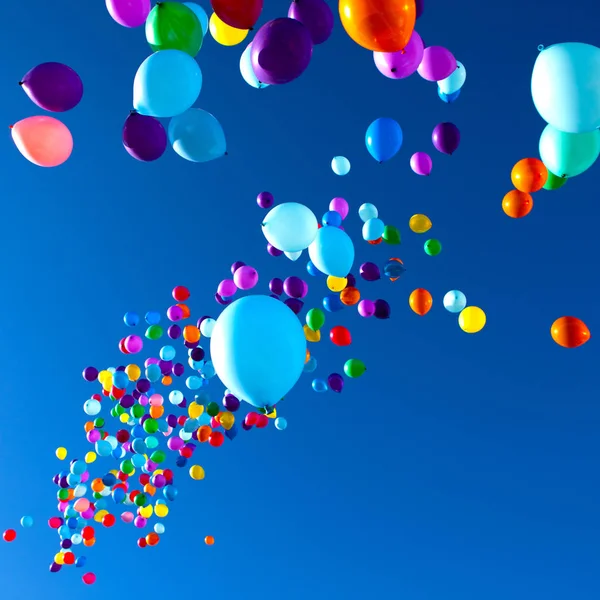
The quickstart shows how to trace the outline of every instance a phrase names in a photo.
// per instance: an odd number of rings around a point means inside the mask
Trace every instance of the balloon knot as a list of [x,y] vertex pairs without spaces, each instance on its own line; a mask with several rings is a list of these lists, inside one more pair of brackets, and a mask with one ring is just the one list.
[[392,74],[393,73],[397,72],[397,70],[395,67],[391,69]]
[[541,52],[545,49],[544,45],[540,44],[537,48],[539,52]]
[[20,81],[19,84],[19,86],[23,86],[24,85],[24,81]]
[[224,156],[228,156],[230,154],[226,151],[224,154]]
[[14,126],[13,125],[9,125],[9,129],[11,129],[12,130]]
[[133,109],[129,111],[130,115],[138,114],[138,111],[134,109]]

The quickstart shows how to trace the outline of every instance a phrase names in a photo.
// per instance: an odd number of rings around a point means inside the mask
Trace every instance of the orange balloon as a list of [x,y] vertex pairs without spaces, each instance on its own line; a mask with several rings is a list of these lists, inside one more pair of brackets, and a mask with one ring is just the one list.
[[205,537],[205,543],[210,546],[214,545],[215,541],[214,537],[210,535],[209,535]]
[[197,326],[193,325],[186,325],[183,330],[183,334],[184,340],[190,343],[197,343],[200,339],[200,332]]
[[412,310],[418,315],[423,316],[429,312],[432,306],[433,300],[430,292],[422,288],[418,288],[412,292],[409,298],[409,304]]
[[533,207],[533,197],[528,193],[516,190],[512,190],[504,196],[502,203],[502,207],[505,214],[512,218],[521,218],[529,214]]
[[182,320],[184,320],[190,317],[191,315],[191,311],[187,305],[182,303],[179,303],[175,306],[178,306],[182,311]]
[[311,356],[310,352],[307,348],[305,355],[305,362],[306,364],[309,360]]
[[199,429],[197,433],[198,440],[203,443],[207,441],[208,441],[209,438],[212,432],[212,428],[206,425],[202,425]]
[[67,126],[55,118],[47,116],[34,116],[23,119],[11,127],[12,138],[20,153],[28,160],[34,164],[44,167],[55,167],[64,163],[71,155],[73,148],[73,138]]
[[160,540],[159,535],[154,532],[152,532],[146,535],[146,541],[149,546],[155,546],[158,544]]
[[172,377],[169,375],[167,375],[162,377],[161,382],[163,385],[168,386],[172,384]]
[[551,327],[551,335],[554,341],[559,345],[566,348],[576,348],[586,343],[591,338],[591,334],[587,326],[580,319],[569,316],[565,316],[556,320]]
[[542,189],[548,178],[548,170],[541,160],[534,158],[526,158],[517,162],[514,166],[511,173],[512,183],[517,190],[527,193],[533,193]]
[[348,35],[359,45],[371,51],[384,52],[397,52],[403,50],[409,42],[415,26],[416,16],[416,5],[415,0],[339,0],[339,12],[342,24]]
[[360,292],[357,288],[353,287],[347,287],[341,291],[340,295],[340,299],[343,304],[349,306],[355,305],[359,302],[360,298]]
[[153,419],[159,419],[163,416],[164,412],[164,408],[161,404],[161,406],[151,406],[149,411],[150,415]]

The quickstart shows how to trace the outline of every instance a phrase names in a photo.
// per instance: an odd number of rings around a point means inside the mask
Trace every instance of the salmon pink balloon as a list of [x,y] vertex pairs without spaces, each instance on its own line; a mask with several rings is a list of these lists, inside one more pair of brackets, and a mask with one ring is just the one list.
[[23,119],[11,127],[12,138],[21,154],[32,163],[44,167],[55,167],[64,163],[71,155],[73,148],[73,138],[67,126],[53,117],[45,116],[34,116]]
[[124,27],[131,28],[139,27],[144,24],[151,10],[151,0],[106,0],[106,6],[109,13],[113,20]]

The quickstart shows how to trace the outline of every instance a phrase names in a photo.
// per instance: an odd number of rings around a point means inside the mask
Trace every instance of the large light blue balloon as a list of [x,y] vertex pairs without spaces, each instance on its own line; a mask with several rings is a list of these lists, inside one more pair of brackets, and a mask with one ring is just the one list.
[[217,119],[209,112],[196,108],[192,108],[180,115],[174,117],[169,123],[168,132],[169,141],[177,154],[188,161],[199,163],[207,162],[222,157],[226,154],[226,138],[222,127]]
[[449,96],[459,91],[463,86],[466,80],[467,73],[465,67],[461,62],[457,61],[457,66],[453,73],[446,78],[438,82],[438,87],[439,91],[447,96]]
[[344,176],[348,174],[351,170],[351,166],[350,162],[346,157],[342,156],[337,156],[332,159],[331,166],[334,173],[339,176]]
[[270,85],[259,81],[254,71],[251,58],[252,43],[250,43],[243,52],[240,59],[240,73],[247,84],[257,89],[261,89],[269,86]]
[[531,84],[532,96],[536,109],[545,121],[560,131],[571,133],[581,133],[590,132],[600,127],[600,49],[592,45],[575,42],[554,45],[542,50],[538,56],[533,69]]
[[338,277],[346,277],[350,272],[354,263],[355,253],[353,243],[349,235],[340,228],[332,226],[326,226],[318,230],[316,237],[309,247],[309,253],[310,259],[317,269],[327,275]]
[[136,111],[143,115],[164,118],[172,117],[185,112],[197,101],[202,85],[202,75],[199,65],[190,55],[178,50],[164,50],[151,55],[140,65],[134,79],[133,94],[133,104]]
[[193,11],[196,15],[201,24],[203,35],[206,36],[208,30],[209,24],[209,19],[207,14],[205,10],[199,5],[195,3],[189,2],[182,3]]
[[403,135],[401,127],[394,119],[388,118],[378,118],[370,124],[366,131],[365,142],[368,151],[375,160],[381,163],[387,161],[397,154],[402,145],[403,139]]
[[290,202],[279,205],[270,210],[264,219],[262,225],[263,234],[269,243],[276,248],[284,252],[299,252],[309,247],[317,235],[318,227],[317,218],[309,208],[302,204]]
[[272,407],[293,388],[303,372],[307,344],[301,323],[294,313],[281,301],[261,294],[241,298],[226,307],[218,318],[210,342],[211,358],[219,378],[232,394],[258,408]]
[[584,172],[592,166],[600,154],[600,130],[583,133],[568,133],[560,131],[551,125],[547,125],[540,136],[539,147],[540,158],[548,170],[559,177],[574,177]]

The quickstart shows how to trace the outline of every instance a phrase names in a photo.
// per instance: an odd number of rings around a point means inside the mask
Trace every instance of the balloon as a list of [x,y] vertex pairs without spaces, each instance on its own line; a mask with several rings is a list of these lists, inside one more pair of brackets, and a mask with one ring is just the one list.
[[443,93],[438,86],[438,95],[441,100],[446,103],[452,103],[457,100],[460,95],[461,90],[458,90],[452,94],[448,95]]
[[339,12],[342,24],[348,36],[359,45],[369,50],[381,52],[397,52],[403,50],[407,45],[414,29],[416,17],[416,9],[415,0],[339,0]]
[[147,41],[151,48],[155,52],[163,50],[179,50],[195,57],[201,48],[203,40],[202,26],[195,12],[184,4],[177,2],[159,2],[151,11],[146,22],[145,31]]
[[19,84],[30,99],[39,107],[50,112],[65,112],[77,106],[83,97],[83,84],[78,74],[71,68],[66,65],[56,62],[46,62],[35,67],[26,73]]
[[440,241],[436,239],[430,239],[425,242],[424,246],[424,250],[427,255],[432,256],[436,256],[441,253],[442,245]]
[[561,177],[574,177],[583,173],[592,166],[600,154],[600,130],[582,133],[568,133],[560,131],[551,125],[547,125],[540,138],[539,145],[540,156],[547,169]]
[[254,288],[258,282],[259,277],[257,270],[250,266],[244,265],[236,270],[234,274],[234,281],[237,287],[242,290],[248,290]]
[[343,309],[344,305],[341,300],[338,294],[329,294],[323,298],[323,307],[329,312],[337,312]]
[[383,235],[385,228],[384,222],[377,218],[372,218],[367,221],[363,224],[362,231],[363,238],[367,241],[373,241],[379,239]]
[[375,301],[375,311],[374,315],[376,319],[382,319],[382,320],[390,318],[391,313],[391,309],[389,303],[383,299],[379,299]]
[[270,84],[280,85],[288,83],[297,78],[306,70],[312,57],[313,45],[310,32],[301,22],[290,18],[277,18],[267,23],[260,28],[252,43],[251,57],[253,69],[259,81]]
[[591,338],[591,334],[587,326],[582,321],[577,318],[569,316],[558,318],[551,326],[551,335],[554,341],[559,345],[566,348],[576,348],[586,343]]
[[273,406],[288,393],[298,380],[303,370],[306,352],[306,341],[300,321],[285,304],[268,296],[254,295],[239,299],[225,308],[217,320],[211,339],[210,348],[212,363],[220,380],[235,396],[258,408]]
[[366,281],[372,282],[378,280],[381,276],[379,267],[374,263],[370,262],[366,262],[361,265],[359,271],[362,278]]
[[361,317],[367,318],[372,317],[375,313],[376,307],[375,302],[365,299],[360,301],[358,305],[358,312]]
[[11,529],[6,529],[8,530],[4,531],[3,536],[4,541],[8,543],[12,542],[16,539],[17,535],[15,530]]
[[463,309],[459,315],[459,326],[464,332],[472,334],[481,331],[484,327],[486,323],[486,316],[484,312],[481,308],[474,306],[470,306]]
[[330,339],[335,345],[340,346],[346,346],[350,345],[352,340],[351,335],[349,331],[346,327],[342,326],[336,326],[331,329],[330,334]]
[[361,360],[357,359],[348,359],[344,365],[344,371],[347,376],[351,378],[357,378],[364,374],[366,370],[366,366]]
[[329,205],[329,210],[337,212],[342,218],[342,220],[346,218],[349,212],[349,207],[348,203],[345,199],[340,197],[337,197],[332,199]]
[[214,40],[218,43],[224,46],[234,46],[239,44],[248,36],[248,29],[241,29],[232,27],[221,20],[214,12],[209,19],[209,30]]
[[12,138],[20,153],[28,160],[37,166],[46,167],[56,167],[66,162],[72,153],[73,145],[73,138],[67,126],[53,117],[45,116],[34,116],[23,119],[11,127]]
[[324,0],[293,0],[288,11],[288,17],[297,20],[307,27],[310,33],[313,44],[317,45],[323,43],[328,40],[332,32],[334,24],[334,18],[332,10]]
[[567,133],[586,133],[595,131],[600,125],[600,49],[592,45],[575,42],[554,45],[542,50],[538,56],[533,69],[531,83],[532,98],[537,111],[544,120],[558,130]]
[[344,380],[341,374],[333,373],[328,376],[327,385],[333,392],[338,393],[342,393],[344,385]]
[[539,191],[546,183],[548,176],[548,171],[543,162],[535,158],[525,158],[517,162],[514,166],[511,172],[511,179],[514,186],[519,192],[532,193]]
[[67,452],[66,448],[62,447],[60,447],[56,449],[55,453],[56,457],[60,460],[65,460],[67,456]]
[[353,243],[349,235],[344,231],[336,227],[323,227],[318,230],[315,238],[308,248],[310,259],[319,271],[328,275],[338,277],[345,277],[350,271],[354,262],[355,252]]
[[466,297],[463,292],[457,290],[453,290],[448,292],[444,295],[443,302],[444,307],[451,313],[459,313],[466,307],[467,301]]
[[214,11],[222,21],[231,27],[242,30],[248,30],[254,27],[259,18],[263,8],[263,0],[211,0],[211,5]]
[[169,123],[168,132],[169,140],[176,154],[189,161],[199,163],[207,162],[223,157],[226,153],[226,141],[223,129],[216,117],[204,110],[196,108],[192,108],[181,114],[174,117]]
[[209,20],[206,11],[199,5],[193,2],[185,2],[183,4],[193,11],[199,21],[201,25],[203,36],[207,35],[208,29],[208,24]]
[[348,284],[348,279],[345,277],[328,276],[327,280],[327,284],[328,288],[333,292],[341,292]]
[[432,306],[433,299],[429,291],[422,288],[417,288],[409,295],[409,305],[414,312],[420,316],[423,316],[429,312]]
[[409,227],[414,233],[421,234],[426,232],[430,230],[432,226],[432,222],[426,215],[420,214],[415,214],[410,218],[409,223]]
[[378,118],[369,125],[365,137],[365,142],[368,150],[372,157],[380,163],[384,162],[395,156],[402,146],[403,136],[402,130],[400,126],[394,119],[388,118]]
[[345,157],[341,156],[337,156],[332,159],[331,166],[334,173],[339,176],[343,176],[347,175],[350,171],[351,167],[350,161]]
[[312,381],[312,387],[315,392],[319,393],[323,393],[328,391],[328,387],[327,383],[323,380],[317,378]]
[[521,218],[529,214],[533,207],[533,199],[530,194],[516,190],[512,190],[504,196],[502,203],[502,207],[505,214],[512,218]]
[[106,0],[106,7],[111,17],[119,24],[128,28],[135,28],[144,24],[151,10],[151,0]]
[[544,183],[543,189],[548,190],[555,190],[560,188],[567,182],[567,178],[561,178],[553,174],[552,172],[548,171],[548,177],[545,184]]
[[284,252],[284,253],[288,259],[292,260],[290,261],[295,261],[299,259],[302,254],[302,251],[290,252],[288,251]]
[[261,192],[257,195],[257,202],[258,206],[264,209],[269,209],[273,206],[274,202],[274,196],[269,192],[265,191]]
[[340,214],[335,211],[330,210],[322,216],[322,226],[328,226],[341,227],[342,223],[342,218]]
[[309,310],[306,316],[306,322],[308,326],[312,331],[316,332],[321,329],[325,322],[325,315],[321,309],[314,308]]
[[438,88],[440,92],[448,96],[460,91],[464,84],[465,83],[467,74],[464,66],[460,61],[456,61],[457,67],[449,76],[442,80],[438,81]]
[[190,55],[178,50],[165,50],[151,55],[140,65],[134,79],[133,100],[134,107],[140,114],[162,118],[172,117],[185,112],[197,101],[202,85],[202,74],[197,62]]
[[124,125],[122,134],[123,144],[127,152],[134,158],[140,161],[149,162],[156,160],[162,156],[167,146],[167,135],[161,122],[153,117],[141,115],[133,111],[126,120]]
[[20,522],[22,527],[25,528],[29,528],[33,526],[34,522],[32,517],[30,516],[26,516],[22,517]]
[[444,47],[438,46],[431,46],[424,49],[423,58],[418,68],[419,75],[425,80],[438,82],[443,80],[450,76],[457,68],[457,62],[452,53]]
[[401,238],[399,230],[395,227],[391,225],[385,225],[383,233],[381,237],[388,245],[399,245],[401,242]]
[[431,172],[432,168],[432,161],[431,157],[427,154],[423,152],[418,152],[413,154],[410,160],[410,164],[411,168],[416,174],[424,176],[429,176]]
[[424,0],[416,0],[415,4],[416,6],[416,17],[417,19],[422,15],[424,7],[423,8],[423,4]]
[[274,424],[276,429],[282,431],[286,429],[287,427],[287,421],[285,418],[281,417],[277,417]]
[[360,206],[358,213],[361,220],[365,223],[371,219],[375,219],[378,218],[378,210],[375,205],[369,203],[365,203]]
[[440,152],[451,156],[459,146],[461,137],[459,129],[453,123],[447,122],[437,124],[432,133],[432,141],[435,148]]
[[373,56],[376,67],[383,75],[391,79],[403,79],[413,74],[417,69],[423,57],[424,45],[421,36],[414,30],[406,47],[402,50],[394,52],[374,52]]
[[311,210],[302,204],[290,202],[278,205],[268,212],[262,224],[262,231],[268,242],[280,250],[287,252],[297,252],[308,248],[317,236],[318,226],[317,218]]
[[269,86],[269,84],[259,81],[254,71],[252,64],[251,54],[252,50],[252,41],[246,48],[242,54],[240,60],[240,73],[247,84],[257,89],[261,89]]

